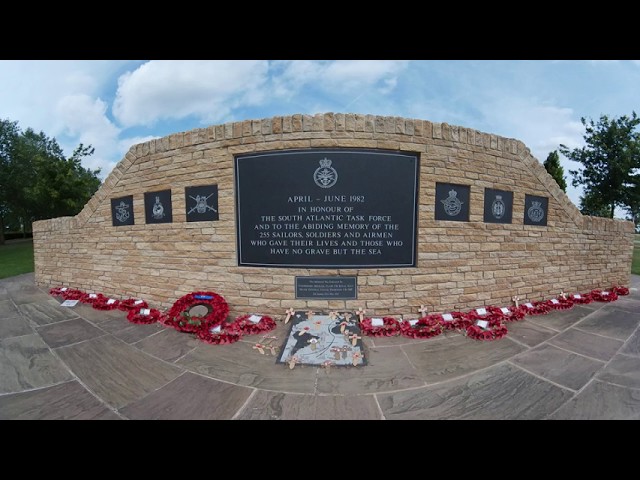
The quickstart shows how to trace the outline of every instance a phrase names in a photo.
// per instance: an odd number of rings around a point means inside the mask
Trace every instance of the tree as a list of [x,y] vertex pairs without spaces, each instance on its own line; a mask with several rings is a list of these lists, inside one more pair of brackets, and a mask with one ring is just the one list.
[[[81,166],[82,159],[95,153],[93,147],[80,144],[69,158],[65,158],[63,150],[54,138],[50,138],[42,132],[37,133],[29,128],[22,133],[15,122],[3,121],[0,125],[0,222],[10,218],[14,225],[19,224],[24,236],[30,229],[31,223],[35,220],[74,215],[78,213],[99,187],[101,182],[98,176],[101,170],[91,170]],[[1,236],[0,245],[5,239]],[[3,233],[5,227],[0,224]]]
[[552,151],[554,152],[550,152],[548,156],[543,165],[549,174],[554,178],[556,182],[563,192],[566,192],[567,185],[564,176],[564,170],[560,163],[560,159],[557,150]]
[[581,118],[581,122],[585,126],[586,132],[583,137],[587,146],[571,150],[564,145],[560,145],[559,151],[569,159],[582,164],[582,170],[570,170],[573,186],[583,185],[584,195],[581,200],[581,209],[584,213],[588,211],[606,213],[607,217],[613,218],[616,206],[627,210],[639,202],[638,191],[632,186],[637,185],[640,166],[640,134],[635,129],[640,121],[634,111],[630,117],[624,116],[611,119],[606,115],[601,115],[598,122]]
[[5,222],[11,211],[11,198],[14,191],[15,165],[12,159],[12,151],[19,135],[19,130],[16,122],[12,122],[8,120],[0,120],[0,245],[4,244]]

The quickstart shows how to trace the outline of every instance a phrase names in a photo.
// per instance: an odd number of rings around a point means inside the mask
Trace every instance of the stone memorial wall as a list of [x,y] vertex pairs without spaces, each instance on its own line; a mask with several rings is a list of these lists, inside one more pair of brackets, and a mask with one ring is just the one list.
[[131,147],[78,216],[34,222],[35,279],[40,287],[67,286],[117,297],[141,297],[158,308],[167,307],[184,294],[195,291],[216,291],[228,301],[232,316],[249,313],[280,314],[287,308],[352,310],[363,307],[372,315],[415,315],[422,304],[435,312],[510,304],[513,294],[530,301],[557,297],[561,289],[569,293],[629,284],[634,229],[631,222],[583,216],[522,142],[451,125],[396,117],[328,113],[249,120],[178,133]]

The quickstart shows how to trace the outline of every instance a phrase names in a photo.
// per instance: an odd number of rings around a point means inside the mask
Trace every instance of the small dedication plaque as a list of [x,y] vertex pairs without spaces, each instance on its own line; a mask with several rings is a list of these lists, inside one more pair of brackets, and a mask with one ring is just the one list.
[[333,299],[344,300],[357,299],[357,277],[353,276],[314,276],[312,277],[295,277],[295,293],[296,299]]

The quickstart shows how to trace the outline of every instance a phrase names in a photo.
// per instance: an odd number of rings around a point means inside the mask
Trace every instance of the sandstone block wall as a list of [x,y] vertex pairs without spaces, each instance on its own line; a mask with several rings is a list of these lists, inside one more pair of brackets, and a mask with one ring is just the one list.
[[[372,315],[416,315],[421,304],[427,304],[435,312],[510,304],[513,294],[532,301],[556,297],[560,291],[579,292],[619,284],[628,285],[633,247],[633,226],[631,222],[583,216],[522,142],[457,126],[414,119],[368,115],[327,113],[312,115],[295,115],[229,123],[172,135],[133,146],[78,216],[34,222],[35,276],[37,285],[46,287],[63,285],[122,298],[141,297],[157,308],[169,307],[178,297],[196,290],[213,290],[228,300],[232,316],[249,313],[280,315],[287,309],[365,309]],[[420,153],[417,267],[406,268],[354,269],[298,269],[237,267],[233,154],[309,147],[379,148]],[[358,300],[295,300],[294,276],[358,275]],[[471,206],[469,223],[434,220],[436,182],[471,185]],[[185,186],[218,184],[219,221],[185,222]],[[484,187],[514,191],[513,224],[483,223]],[[172,189],[173,224],[145,224],[144,192]],[[547,227],[523,225],[524,194],[549,197]],[[135,226],[112,227],[110,199],[133,194]]]

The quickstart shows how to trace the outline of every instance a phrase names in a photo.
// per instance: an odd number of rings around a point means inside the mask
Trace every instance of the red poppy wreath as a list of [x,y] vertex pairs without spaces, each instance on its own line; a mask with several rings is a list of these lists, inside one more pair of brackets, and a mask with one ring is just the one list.
[[[206,331],[222,323],[226,318],[229,312],[229,306],[222,296],[214,292],[199,291],[190,293],[178,299],[167,313],[162,323],[172,327],[179,331],[188,332],[198,332],[202,330]],[[190,313],[191,309],[197,306],[203,306],[207,308],[207,314],[203,316],[192,316]]]

